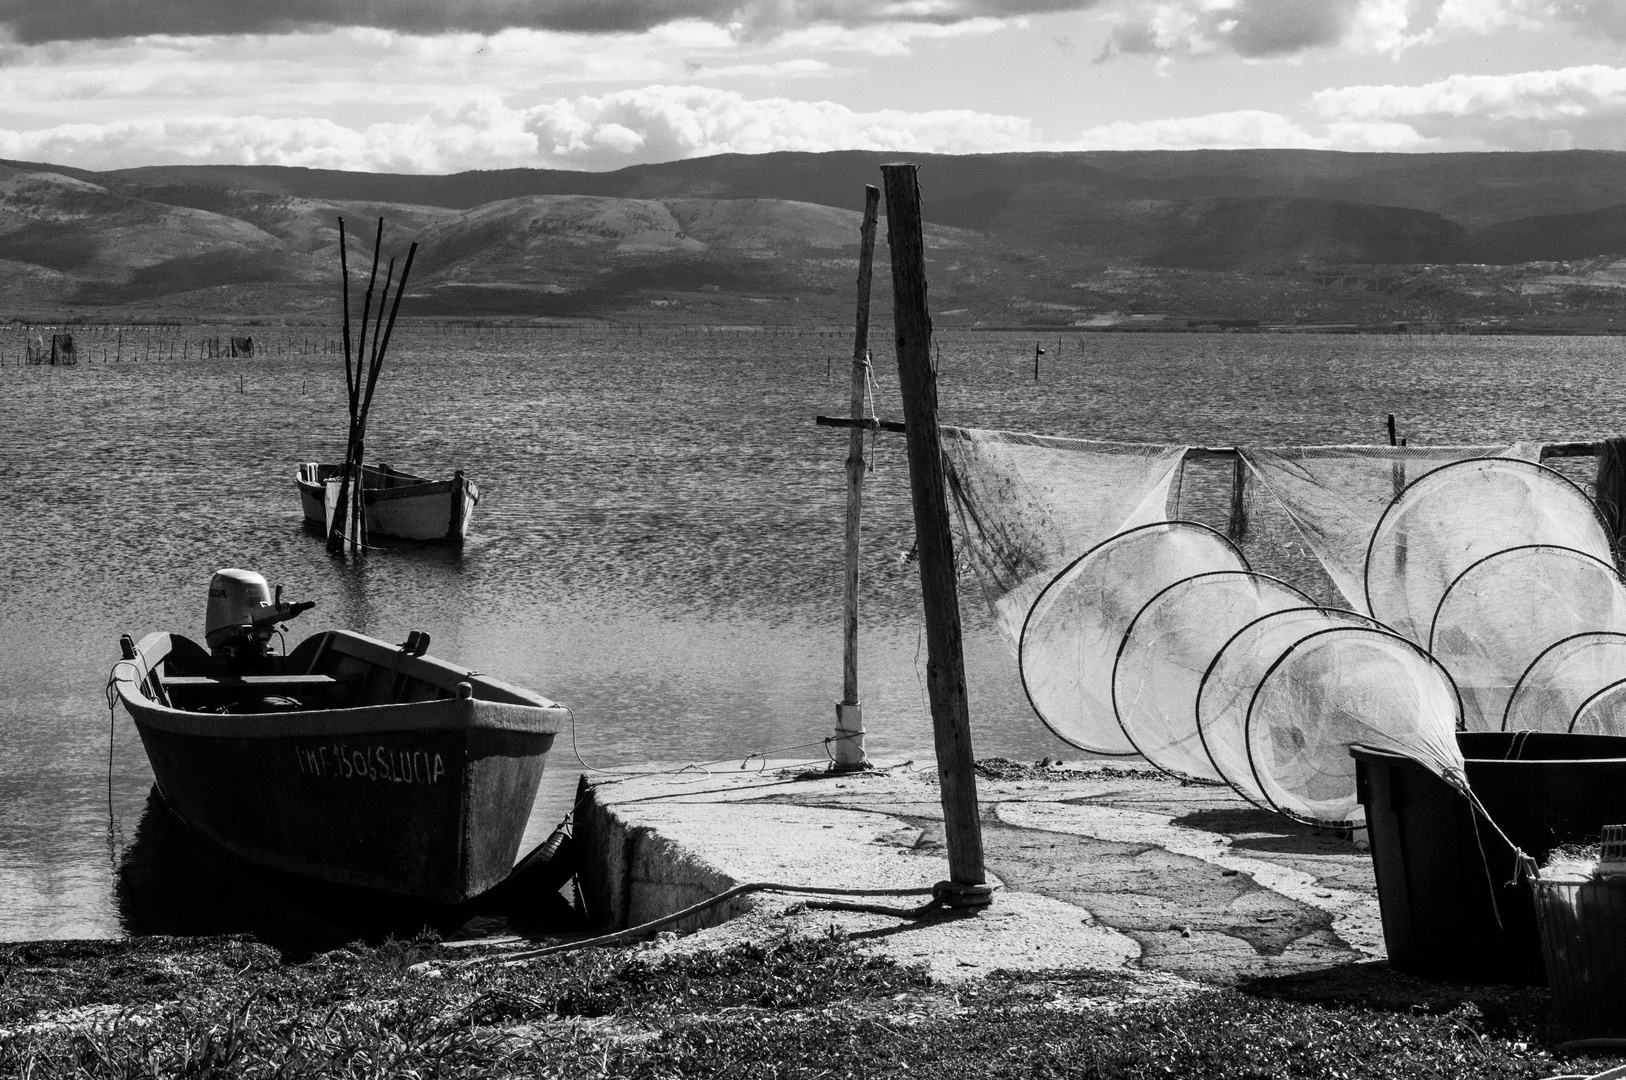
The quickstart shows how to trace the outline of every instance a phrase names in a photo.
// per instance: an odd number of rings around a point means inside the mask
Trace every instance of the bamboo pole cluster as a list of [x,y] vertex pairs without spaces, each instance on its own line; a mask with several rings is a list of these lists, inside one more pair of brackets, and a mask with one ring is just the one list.
[[[344,219],[339,219],[340,249],[343,304],[343,342],[349,418],[349,428],[341,484],[327,542],[329,551],[359,550],[367,545],[363,490],[366,427],[376,385],[395,324],[401,299],[418,244],[411,244],[398,280],[394,280],[395,258],[389,260],[376,314],[373,309],[376,275],[381,255],[384,218],[379,217],[371,269],[360,322],[360,334],[352,349],[348,263]],[[371,351],[368,351],[368,320],[373,321]],[[392,280],[395,286],[393,304],[389,301]],[[386,305],[390,310],[387,324],[383,323]],[[364,378],[362,359],[367,357]]]

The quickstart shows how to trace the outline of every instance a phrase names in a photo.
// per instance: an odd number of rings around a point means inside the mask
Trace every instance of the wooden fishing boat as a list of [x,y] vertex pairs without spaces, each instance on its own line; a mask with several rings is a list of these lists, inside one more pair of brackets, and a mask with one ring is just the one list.
[[[381,464],[364,466],[362,485],[366,528],[369,536],[426,542],[460,543],[466,536],[472,513],[479,500],[479,488],[458,470],[450,480],[435,481]],[[305,518],[329,533],[341,486],[342,464],[309,462],[300,465],[295,476]]]
[[415,632],[400,647],[360,634],[331,629],[308,638],[285,657],[271,656],[253,646],[299,606],[260,603],[248,622],[214,626],[216,601],[233,593],[233,574],[265,581],[241,571],[222,571],[211,584],[211,652],[179,634],[152,633],[137,643],[121,638],[123,657],[113,668],[111,686],[136,724],[164,802],[197,834],[251,863],[331,883],[365,887],[440,904],[456,904],[498,885],[512,870],[549,749],[567,711],[540,695],[424,654],[428,636]]

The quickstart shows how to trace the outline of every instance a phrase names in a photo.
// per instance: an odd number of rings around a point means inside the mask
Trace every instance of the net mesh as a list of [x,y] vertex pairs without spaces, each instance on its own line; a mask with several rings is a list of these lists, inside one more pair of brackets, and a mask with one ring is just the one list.
[[1588,734],[1619,735],[1626,724],[1626,678],[1605,685],[1582,703],[1576,710],[1568,730],[1573,733]]
[[1275,809],[1256,778],[1249,760],[1246,736],[1248,709],[1256,690],[1275,662],[1296,642],[1320,631],[1350,626],[1368,628],[1375,624],[1369,617],[1354,611],[1301,607],[1274,612],[1253,621],[1234,633],[1221,647],[1200,680],[1195,711],[1201,745],[1218,775],[1246,798],[1265,808]]
[[1177,501],[1183,446],[1120,444],[963,428],[941,428],[945,478],[961,527],[960,553],[975,573],[999,629],[1014,648],[1032,602],[1057,573],[1092,548],[1128,527],[1169,519],[1171,506]]
[[1254,568],[1303,585],[1320,603],[1367,611],[1364,586],[1366,550],[1374,529],[1393,499],[1415,479],[1444,465],[1467,459],[1497,455],[1537,460],[1541,446],[1522,443],[1510,446],[1393,447],[1387,446],[1341,446],[1237,449],[1247,473],[1243,479],[1243,524],[1232,532]]
[[1061,738],[1079,749],[1103,754],[1128,755],[1138,752],[1118,723],[1112,700],[1112,672],[1124,634],[1146,603],[1170,584],[1198,572],[1247,569],[1243,559],[1226,538],[1205,526],[1184,522],[1160,522],[1122,532],[1086,553],[1054,578],[1034,602],[1019,637],[1018,668],[1031,705],[1044,723]]
[[1457,697],[1449,677],[1423,649],[1389,631],[1372,627],[1345,626],[1318,631],[1293,643],[1259,681],[1248,706],[1246,722],[1247,758],[1254,782],[1268,804],[1285,815],[1309,822],[1342,823],[1357,816],[1355,763],[1348,751],[1356,745],[1403,754],[1462,788],[1467,783],[1456,739]]
[[1432,621],[1427,646],[1455,678],[1463,699],[1465,726],[1474,731],[1500,730],[1514,685],[1546,647],[1579,633],[1601,630],[1626,634],[1626,591],[1614,566],[1572,549],[1547,545],[1529,545],[1498,552],[1470,565],[1447,587]]
[[1567,547],[1607,562],[1612,556],[1609,541],[1592,501],[1565,477],[1538,464],[1506,458],[1472,459],[1439,468],[1411,483],[1393,502],[1374,529],[1365,561],[1366,610],[1408,638],[1426,646],[1431,621],[1443,595],[1462,572],[1485,557],[1515,547],[1540,544]]
[[1311,602],[1303,593],[1278,580],[1246,571],[1224,570],[1187,577],[1166,587],[1141,608],[1122,637],[1112,676],[1112,704],[1122,731],[1135,750],[1159,768],[1181,778],[1224,781],[1204,750],[1197,728],[1196,702],[1203,674],[1226,641],[1241,628],[1271,612],[1308,606]]
[[[1501,726],[1504,731],[1532,730],[1554,732],[1569,732],[1580,708],[1597,689],[1626,679],[1626,632],[1590,631],[1568,636],[1546,647],[1520,677],[1510,696]],[[1626,727],[1593,733],[1626,734]]]
[[[962,533],[959,548],[1017,654],[1022,683],[1039,718],[1065,742],[1097,755],[1141,754],[1159,767],[1187,779],[1224,780],[1253,802],[1305,820],[1340,821],[1356,813],[1350,746],[1363,745],[1405,754],[1457,785],[1465,782],[1453,732],[1462,724],[1491,730],[1506,724],[1560,730],[1572,721],[1598,731],[1626,725],[1626,641],[1626,589],[1610,567],[1611,544],[1593,504],[1575,483],[1539,464],[1540,446],[1238,448],[1235,459],[1173,445],[1121,444],[945,427],[945,476]],[[1583,632],[1613,644],[1548,648]]]

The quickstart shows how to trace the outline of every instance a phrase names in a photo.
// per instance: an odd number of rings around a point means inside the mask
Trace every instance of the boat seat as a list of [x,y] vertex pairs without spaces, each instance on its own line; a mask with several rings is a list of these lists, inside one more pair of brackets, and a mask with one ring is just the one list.
[[225,677],[193,676],[167,676],[162,678],[162,685],[172,697],[186,703],[177,707],[199,708],[240,699],[283,697],[303,699],[305,695],[340,686],[342,681],[326,675],[312,674],[308,675],[280,675]]

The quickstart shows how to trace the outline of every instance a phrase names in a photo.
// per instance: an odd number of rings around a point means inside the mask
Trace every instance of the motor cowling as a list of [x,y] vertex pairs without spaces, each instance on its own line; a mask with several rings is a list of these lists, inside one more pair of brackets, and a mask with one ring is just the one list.
[[210,583],[205,625],[205,641],[212,655],[225,661],[230,672],[241,674],[243,665],[257,665],[269,655],[269,640],[278,630],[277,622],[295,617],[314,606],[314,601],[291,604],[283,602],[280,585],[274,598],[264,576],[256,572],[228,567],[215,573]]
[[259,573],[242,569],[228,568],[216,571],[210,582],[205,624],[205,643],[213,653],[223,648],[237,646],[253,635],[255,619],[273,613],[273,598],[266,579]]

